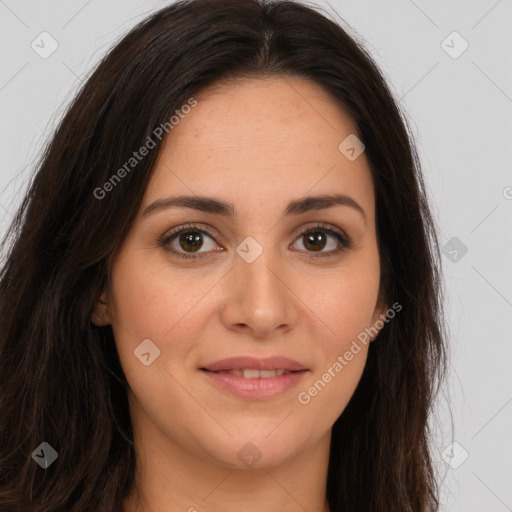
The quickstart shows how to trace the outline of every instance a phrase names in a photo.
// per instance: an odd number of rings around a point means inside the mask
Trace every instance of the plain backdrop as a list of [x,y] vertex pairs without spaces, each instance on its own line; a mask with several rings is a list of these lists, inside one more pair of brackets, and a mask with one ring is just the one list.
[[[410,120],[418,145],[433,212],[440,228],[452,364],[446,387],[453,416],[453,431],[446,400],[440,399],[436,434],[433,442],[437,466],[443,480],[442,510],[457,512],[512,512],[512,440],[512,108],[512,1],[340,0],[316,1],[333,18],[359,35],[384,72],[398,100]],[[162,1],[112,0],[48,0],[41,2],[22,0],[0,0],[0,235],[4,233],[20,201],[42,147],[85,76],[115,41],[146,15],[170,3]]]

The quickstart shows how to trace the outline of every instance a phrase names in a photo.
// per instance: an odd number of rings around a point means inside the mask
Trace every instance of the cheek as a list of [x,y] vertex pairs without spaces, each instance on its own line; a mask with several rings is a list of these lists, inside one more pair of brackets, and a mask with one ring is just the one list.
[[355,254],[339,270],[336,274],[325,280],[315,299],[318,310],[332,337],[326,345],[326,352],[330,353],[341,350],[362,332],[365,328],[370,327],[378,298],[380,273],[378,253],[369,251]]
[[112,280],[113,286],[110,298],[113,317],[112,327],[121,361],[127,371],[138,367],[139,363],[132,353],[143,340],[150,339],[161,351],[161,360],[165,358],[167,346],[172,343],[174,357],[189,351],[193,341],[202,328],[197,320],[206,304],[205,297],[218,280],[218,276],[212,273],[191,277],[190,271],[170,272],[168,266],[158,258],[148,259],[143,252],[127,251],[117,260],[113,269]]
[[319,364],[309,380],[300,390],[297,400],[302,405],[309,418],[321,418],[324,425],[332,425],[347,406],[359,382],[365,367],[370,341],[365,329],[370,326],[377,291],[371,285],[365,286],[358,279],[354,286],[349,282],[339,285],[336,292],[332,292],[322,308],[322,318],[327,326],[317,341],[319,345]]
[[316,296],[310,298],[315,304],[315,308],[325,325],[319,340],[322,354],[322,363],[317,369],[305,388],[301,389],[304,393],[298,402],[311,409],[313,415],[322,414],[327,422],[334,422],[347,405],[359,382],[366,363],[370,340],[366,329],[371,326],[379,289],[379,266],[378,252],[359,254],[349,261],[330,279],[326,280]]

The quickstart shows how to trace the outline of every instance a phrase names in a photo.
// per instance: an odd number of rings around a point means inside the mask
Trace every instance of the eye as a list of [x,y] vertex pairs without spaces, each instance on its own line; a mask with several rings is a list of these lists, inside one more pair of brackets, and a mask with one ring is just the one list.
[[313,252],[308,256],[311,258],[333,256],[352,247],[351,241],[347,236],[327,225],[323,224],[319,224],[314,226],[303,229],[299,235],[298,240],[306,252]]
[[[213,250],[220,250],[214,248],[219,246],[215,242],[213,238],[214,235],[209,233],[207,229],[188,224],[181,227],[177,228],[166,234],[163,238],[159,240],[159,244],[167,251],[178,257],[189,259],[199,258],[201,253],[209,252]],[[197,255],[193,253],[199,253]]]
[[[158,243],[168,252],[177,257],[185,259],[194,259],[203,257],[206,253],[225,250],[214,241],[215,234],[209,232],[209,228],[188,224],[172,230],[159,239]],[[310,258],[334,256],[352,247],[352,242],[344,233],[326,224],[319,224],[302,229],[295,242],[304,247],[298,249],[307,253]]]

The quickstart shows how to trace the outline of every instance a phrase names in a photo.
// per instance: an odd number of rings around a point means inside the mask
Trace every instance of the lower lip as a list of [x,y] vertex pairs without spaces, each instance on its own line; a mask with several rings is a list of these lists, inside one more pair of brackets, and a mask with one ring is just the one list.
[[214,372],[205,370],[200,370],[207,376],[215,382],[219,386],[238,396],[246,398],[257,399],[272,397],[276,396],[296,386],[308,371],[308,370],[293,372],[270,378],[259,378],[249,379],[231,374]]

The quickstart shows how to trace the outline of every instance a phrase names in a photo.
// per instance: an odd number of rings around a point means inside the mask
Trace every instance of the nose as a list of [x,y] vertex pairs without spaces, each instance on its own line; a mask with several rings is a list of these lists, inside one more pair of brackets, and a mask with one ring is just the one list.
[[271,257],[270,251],[265,251],[253,262],[249,263],[235,254],[234,267],[225,283],[225,298],[221,310],[221,321],[227,329],[248,333],[257,338],[266,338],[279,333],[284,333],[294,328],[299,317],[298,307],[300,302],[293,292],[292,274],[285,262],[281,261],[276,257]]

